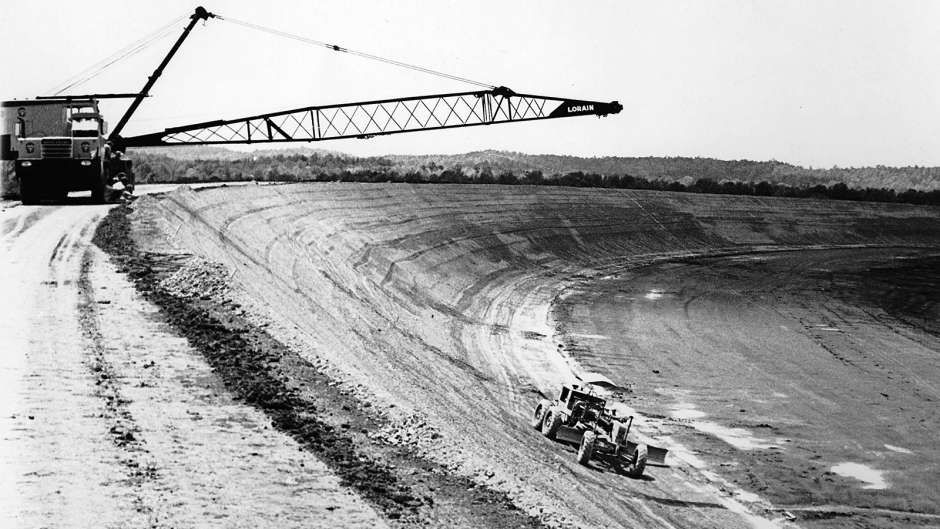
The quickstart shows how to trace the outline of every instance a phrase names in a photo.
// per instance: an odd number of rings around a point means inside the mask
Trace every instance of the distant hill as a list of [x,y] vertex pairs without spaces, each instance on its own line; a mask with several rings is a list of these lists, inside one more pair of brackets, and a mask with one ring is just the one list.
[[853,188],[887,188],[899,191],[913,189],[926,191],[940,189],[940,167],[888,167],[882,166],[854,168],[811,169],[777,161],[723,160],[710,158],[672,157],[582,157],[546,154],[529,154],[500,151],[481,151],[455,155],[396,155],[384,157],[406,170],[418,170],[431,164],[440,165],[448,168],[457,166],[481,169],[488,167],[495,173],[510,171],[516,173],[537,170],[547,176],[556,174],[560,175],[577,171],[607,175],[628,175],[653,180],[659,179],[687,185],[704,178],[716,181],[755,182],[764,181],[798,187],[844,183]]
[[254,157],[264,157],[300,155],[306,156],[319,155],[349,156],[341,152],[324,149],[305,147],[299,147],[284,149],[265,149],[248,152],[229,149],[212,145],[206,145],[163,147],[132,148],[129,153],[157,156],[163,156],[180,160],[229,160],[246,159]]
[[[335,151],[306,147],[245,152],[210,146],[183,146],[168,148],[135,149],[130,152],[156,172],[154,167],[175,165],[167,160],[239,162],[242,175],[267,180],[272,172],[303,180],[338,174],[343,171],[390,171],[398,174],[439,175],[445,171],[457,171],[471,178],[493,178],[506,172],[521,177],[528,173],[538,172],[547,180],[575,172],[611,176],[629,176],[655,181],[675,182],[688,186],[703,178],[717,182],[771,183],[795,187],[830,186],[843,183],[850,188],[932,191],[940,188],[940,167],[876,167],[812,169],[777,161],[725,160],[694,157],[583,157],[548,154],[531,154],[490,150],[451,155],[390,155],[378,157],[358,157]],[[220,166],[209,164],[216,170],[215,179],[229,180],[233,174]],[[163,180],[168,175],[161,175],[156,180]],[[198,178],[191,171],[188,176]]]

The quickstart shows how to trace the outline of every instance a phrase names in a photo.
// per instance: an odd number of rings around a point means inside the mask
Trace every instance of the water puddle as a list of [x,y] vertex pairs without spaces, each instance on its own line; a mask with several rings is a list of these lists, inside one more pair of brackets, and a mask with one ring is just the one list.
[[734,496],[739,500],[748,503],[757,503],[762,501],[762,498],[758,494],[751,492],[743,490],[738,490],[734,492]]
[[710,421],[693,421],[693,427],[698,430],[715,436],[738,449],[744,450],[765,449],[777,447],[777,445],[768,440],[756,437],[748,430],[741,428],[726,427]]
[[914,453],[910,450],[905,448],[892,445],[888,444],[884,444],[884,447],[889,450],[899,453],[906,454],[912,454]]
[[816,330],[820,331],[833,332],[840,332],[838,333],[844,332],[840,329],[826,324],[815,324],[811,326]]
[[705,412],[692,408],[680,408],[682,409],[677,409],[672,412],[671,415],[674,418],[682,420],[687,420],[700,419],[706,416]]
[[606,340],[610,339],[607,335],[594,334],[574,333],[570,333],[568,336],[575,338],[587,339],[598,340]]
[[747,429],[736,427],[726,427],[715,422],[702,420],[706,414],[690,405],[684,403],[674,408],[670,414],[673,418],[683,422],[695,429],[718,438],[738,449],[745,450],[776,448],[778,445],[768,440],[757,437]]
[[831,467],[831,471],[841,476],[846,477],[853,478],[866,483],[862,488],[867,489],[879,490],[887,488],[887,484],[883,477],[883,471],[877,470],[863,464],[848,462],[844,462]]
[[648,300],[657,300],[663,298],[663,290],[653,289],[648,292],[648,293],[644,295],[644,298]]

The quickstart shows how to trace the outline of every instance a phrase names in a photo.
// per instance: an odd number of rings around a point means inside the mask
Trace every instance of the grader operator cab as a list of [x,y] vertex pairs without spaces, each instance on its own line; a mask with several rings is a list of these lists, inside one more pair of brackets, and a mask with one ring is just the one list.
[[633,416],[619,417],[614,408],[608,408],[606,399],[595,394],[591,386],[567,385],[562,387],[559,397],[553,401],[541,400],[536,407],[530,424],[547,438],[578,446],[577,461],[585,466],[592,460],[603,461],[616,471],[634,477],[641,477],[648,462],[665,464],[666,449],[632,442],[627,439],[633,420]]

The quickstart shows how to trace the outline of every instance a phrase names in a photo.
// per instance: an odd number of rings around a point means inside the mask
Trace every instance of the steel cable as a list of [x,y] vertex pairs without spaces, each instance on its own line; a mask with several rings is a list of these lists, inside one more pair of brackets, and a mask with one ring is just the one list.
[[[59,83],[49,90],[53,95],[57,95],[69,89],[82,84],[101,74],[109,67],[120,61],[138,53],[152,44],[170,33],[178,23],[187,18],[190,15],[182,15],[146,36],[126,46]],[[62,87],[57,89],[54,87]]]
[[360,51],[350,49],[337,45],[298,35],[240,20],[216,15],[215,18],[260,31],[309,44],[327,48],[333,51],[347,53],[361,57],[420,72],[491,89],[496,89],[496,85],[470,79],[412,64]]

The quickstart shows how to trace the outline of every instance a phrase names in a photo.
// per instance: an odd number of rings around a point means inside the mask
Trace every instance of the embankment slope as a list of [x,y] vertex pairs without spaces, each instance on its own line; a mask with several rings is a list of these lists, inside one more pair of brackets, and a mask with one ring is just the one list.
[[[660,527],[736,527],[762,520],[740,511],[740,502],[717,488],[713,479],[677,459],[672,467],[652,469],[652,481],[637,481],[575,465],[573,454],[540,438],[526,423],[534,402],[580,371],[555,336],[550,304],[572,283],[668,258],[777,249],[876,246],[940,247],[938,209],[897,205],[661,193],[640,191],[538,187],[363,184],[300,184],[177,191],[158,198],[143,198],[136,204],[137,236],[143,244],[165,239],[182,251],[195,253],[228,266],[238,284],[313,352],[367,387],[379,402],[426,415],[444,435],[435,457],[450,458],[464,470],[488,476],[490,484],[510,492],[524,507],[556,511],[560,520],[595,526]],[[769,504],[756,502],[749,511],[767,519],[779,517]]]

